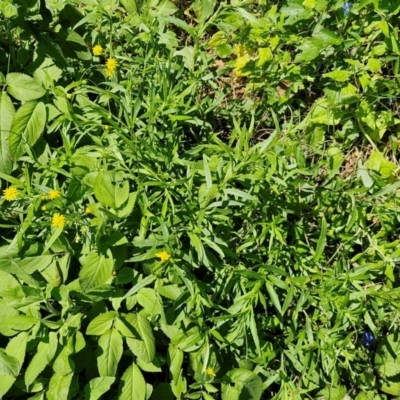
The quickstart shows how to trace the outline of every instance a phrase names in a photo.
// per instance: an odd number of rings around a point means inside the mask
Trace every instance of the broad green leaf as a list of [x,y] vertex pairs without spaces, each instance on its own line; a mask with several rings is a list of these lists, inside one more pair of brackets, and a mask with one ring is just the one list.
[[21,332],[16,336],[9,341],[5,350],[8,355],[13,357],[18,360],[21,366],[22,365],[24,361],[26,352],[26,348],[29,334],[28,332]]
[[49,387],[47,391],[47,400],[68,400],[69,391],[74,373],[73,372],[67,375],[62,375],[57,373],[53,374],[51,378],[49,383]]
[[128,345],[132,352],[139,358],[143,361],[148,363],[152,361],[155,355],[155,340],[150,324],[146,318],[140,314],[137,314],[132,316],[129,320],[132,324],[139,334],[142,340],[135,339],[130,337],[126,339]]
[[85,387],[84,392],[85,390],[85,400],[98,400],[102,395],[108,391],[115,380],[115,377],[98,377],[100,378],[95,378],[90,381]]
[[18,109],[13,118],[10,135],[9,136],[9,144],[11,153],[14,159],[17,160],[25,153],[25,145],[33,146],[43,132],[46,122],[46,109],[44,103],[32,100],[25,103]]
[[10,274],[1,270],[0,271],[0,296],[4,299],[8,299],[12,300],[24,298],[25,294],[20,283]]
[[234,369],[228,372],[226,376],[232,383],[239,384],[241,389],[241,397],[245,398],[249,400],[257,400],[261,399],[262,394],[263,390],[262,381],[260,377],[253,372],[242,368],[237,368],[239,369]]
[[112,311],[111,312],[107,312],[99,315],[92,320],[89,324],[87,328],[86,334],[89,335],[101,335],[106,331],[110,329],[116,316],[116,312]]
[[150,315],[157,314],[161,314],[163,309],[159,298],[156,293],[154,289],[148,288],[143,288],[138,291],[137,296],[137,300],[144,309],[145,313]]
[[368,61],[368,67],[370,70],[370,71],[375,73],[379,71],[380,71],[381,67],[381,62],[377,59],[373,58],[369,58]]
[[174,345],[170,345],[168,349],[169,364],[169,368],[172,375],[173,379],[175,382],[178,380],[182,366],[184,356],[182,351],[175,346]]
[[7,92],[11,95],[16,99],[22,101],[28,101],[37,99],[43,96],[47,91],[33,78],[27,75],[20,73],[10,73],[6,75]]
[[121,378],[122,388],[121,393],[118,398],[120,400],[146,400],[146,383],[140,370],[134,362],[124,373]]
[[103,334],[99,339],[99,348],[100,352],[97,358],[97,363],[100,375],[100,376],[105,377],[112,377],[116,374],[119,362],[121,358],[123,350],[123,341],[121,336],[117,329],[110,329]]
[[4,375],[0,374],[0,398],[2,398],[11,388],[16,380],[16,377],[8,375]]
[[323,74],[323,77],[331,78],[332,79],[339,82],[344,82],[350,79],[351,73],[347,71],[341,70],[336,70],[331,72]]
[[263,48],[260,48],[259,51],[259,59],[257,63],[257,67],[261,67],[262,66],[269,61],[271,61],[273,58],[273,54],[271,48],[267,47]]
[[232,48],[229,44],[225,43],[224,44],[220,44],[216,46],[216,54],[221,58],[225,58],[229,57],[232,53]]
[[17,376],[19,372],[21,365],[19,361],[16,358],[5,353],[4,350],[0,349],[0,375],[15,376]]
[[125,176],[125,174],[121,172],[109,171],[105,171],[98,174],[95,180],[94,187],[94,192],[97,199],[103,206],[108,206],[114,209],[118,209],[127,201],[129,194],[129,183]]
[[12,161],[11,154],[9,146],[9,138],[12,122],[15,112],[14,106],[11,100],[6,92],[2,91],[0,94],[0,172],[6,174],[10,174],[12,170]]
[[51,332],[48,337],[46,342],[43,341],[38,344],[37,350],[30,363],[26,371],[25,376],[25,384],[29,387],[35,380],[38,376],[53,359],[57,350],[58,341],[56,332]]
[[84,291],[104,285],[112,281],[112,273],[114,265],[112,254],[110,249],[108,249],[106,254],[101,254],[93,252],[84,257],[80,259],[81,265],[82,263],[82,268],[79,274],[79,281],[81,286]]
[[14,316],[0,320],[0,331],[1,331],[8,328],[13,330],[17,332],[18,331],[23,331],[31,329],[35,324],[39,322],[40,321],[35,318],[30,316],[20,315],[16,315],[18,316]]

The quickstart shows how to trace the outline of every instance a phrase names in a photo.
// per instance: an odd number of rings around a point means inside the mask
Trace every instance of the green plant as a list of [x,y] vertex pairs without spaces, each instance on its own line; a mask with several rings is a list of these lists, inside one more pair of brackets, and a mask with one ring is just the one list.
[[[397,378],[398,292],[398,122],[398,96],[398,35],[395,24],[400,8],[388,2],[364,1],[351,5],[331,1],[245,2],[220,3],[212,0],[191,2],[111,0],[73,2],[0,0],[0,88],[0,181],[3,194],[0,204],[0,394],[3,398],[56,399],[222,399],[383,399],[399,394]],[[366,331],[376,339],[376,345],[364,339]]]

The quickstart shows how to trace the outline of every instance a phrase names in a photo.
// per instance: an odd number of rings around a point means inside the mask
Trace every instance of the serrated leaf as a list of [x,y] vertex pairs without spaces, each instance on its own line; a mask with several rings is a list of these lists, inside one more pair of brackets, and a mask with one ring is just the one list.
[[117,370],[118,364],[121,358],[123,350],[123,341],[121,336],[117,329],[110,329],[103,334],[99,339],[99,347],[100,353],[97,359],[97,363],[100,375],[100,376],[105,377],[111,377],[115,376]]
[[130,337],[126,339],[128,345],[132,352],[139,358],[143,361],[148,363],[152,361],[155,355],[155,340],[150,324],[146,318],[140,314],[137,314],[131,317],[130,321],[139,334],[142,340],[135,339]]
[[146,400],[146,384],[142,374],[140,370],[136,364],[132,364],[124,373],[121,378],[122,388],[120,396],[117,398],[120,400]]
[[85,394],[85,400],[98,400],[102,395],[108,391],[115,380],[115,377],[98,377],[100,378],[95,378],[93,379],[86,385],[84,390]]
[[95,180],[94,187],[94,192],[97,199],[102,205],[112,207],[110,208],[116,209],[120,208],[124,204],[128,198],[129,194],[129,182],[125,178],[125,174],[120,172],[110,171],[106,171],[104,172],[99,172]]
[[150,315],[157,314],[162,314],[162,306],[158,297],[154,289],[148,288],[143,288],[138,291],[137,296],[137,300],[142,307],[144,308],[144,312]]
[[67,375],[62,375],[57,373],[53,374],[50,380],[48,389],[46,395],[47,400],[68,400],[68,397],[72,380],[74,373],[72,372]]
[[111,312],[107,312],[99,315],[92,320],[89,324],[87,328],[86,334],[89,335],[101,335],[106,331],[110,329],[116,316],[116,312],[112,311]]
[[9,143],[10,151],[14,159],[18,160],[20,156],[24,154],[26,145],[33,146],[39,138],[43,131],[46,123],[46,108],[44,103],[32,100],[23,104],[14,115],[11,128],[11,132],[9,136]]
[[40,342],[37,348],[37,350],[30,363],[26,371],[25,376],[25,384],[29,387],[35,380],[39,375],[51,361],[53,359],[57,349],[58,342],[56,333],[52,332],[49,335],[48,342]]
[[10,73],[6,75],[7,92],[11,95],[16,99],[22,101],[28,101],[37,99],[45,95],[46,91],[35,79],[27,75],[20,73]]
[[81,259],[82,268],[79,274],[79,282],[81,286],[83,291],[84,291],[104,285],[112,280],[112,274],[114,263],[111,250],[109,248],[106,254],[101,254],[93,252]]
[[13,376],[17,376],[19,372],[21,365],[19,361],[16,358],[6,354],[1,348],[0,350],[0,375]]

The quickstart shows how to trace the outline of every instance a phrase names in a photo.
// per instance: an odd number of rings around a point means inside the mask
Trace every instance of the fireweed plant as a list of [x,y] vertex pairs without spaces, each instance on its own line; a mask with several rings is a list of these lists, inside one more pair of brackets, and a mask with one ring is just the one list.
[[79,399],[163,400],[184,399],[258,400],[329,399],[381,400],[400,397],[399,187],[399,2],[391,0],[278,0],[186,1],[155,0],[0,0],[0,397],[6,399],[56,400]]

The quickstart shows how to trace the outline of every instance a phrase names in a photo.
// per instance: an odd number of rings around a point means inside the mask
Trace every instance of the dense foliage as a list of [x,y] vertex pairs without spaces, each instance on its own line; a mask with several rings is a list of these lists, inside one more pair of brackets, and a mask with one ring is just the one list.
[[0,378],[0,397],[7,399],[57,400],[74,399],[168,400],[173,399],[236,400],[276,399],[385,400],[400,395],[399,182],[399,27],[400,4],[392,0],[362,0],[352,3],[329,0],[194,1],[168,0],[0,0]]

